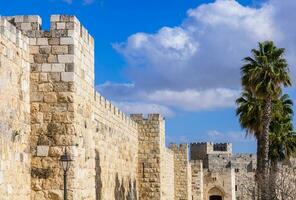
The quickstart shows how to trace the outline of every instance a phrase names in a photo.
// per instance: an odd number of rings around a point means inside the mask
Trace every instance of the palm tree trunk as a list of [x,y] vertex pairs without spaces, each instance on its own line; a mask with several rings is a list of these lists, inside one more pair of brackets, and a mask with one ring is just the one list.
[[263,126],[261,139],[262,139],[262,165],[262,169],[261,167],[262,174],[260,174],[260,177],[262,177],[261,191],[261,200],[270,200],[269,195],[270,197],[269,188],[269,140],[269,129],[271,118],[271,97],[267,97],[265,101],[264,109],[263,113],[262,124]]
[[259,137],[262,135],[257,133],[256,135],[257,143],[257,158],[256,173],[256,177],[257,193],[257,199],[260,199],[261,189],[261,187],[260,187],[262,183],[262,156],[263,152],[262,145],[262,139]]
[[278,199],[276,193],[276,185],[277,177],[278,169],[278,165],[277,160],[273,160],[271,161],[270,178],[270,188],[271,200],[276,200]]

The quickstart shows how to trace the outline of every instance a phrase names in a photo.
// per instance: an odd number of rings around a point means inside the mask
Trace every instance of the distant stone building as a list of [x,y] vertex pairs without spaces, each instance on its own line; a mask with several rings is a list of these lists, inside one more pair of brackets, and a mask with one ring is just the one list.
[[256,163],[256,158],[254,154],[232,154],[232,145],[229,143],[192,143],[190,147],[192,178],[192,190],[193,200],[216,200],[220,199],[227,200],[246,200],[252,197],[251,195],[247,195],[246,192],[249,194],[253,189],[255,193],[254,179]]
[[256,157],[251,154],[232,154],[231,144],[195,143],[189,146],[185,144],[178,145],[172,144],[168,149],[165,144],[165,119],[158,114],[151,114],[146,117],[138,114],[127,116],[97,92],[94,83],[94,41],[75,16],[51,15],[50,30],[42,30],[40,16],[13,16],[0,18],[0,200],[63,200],[63,179],[59,159],[66,147],[73,159],[68,178],[68,200],[221,200],[248,199],[246,193],[252,191]]

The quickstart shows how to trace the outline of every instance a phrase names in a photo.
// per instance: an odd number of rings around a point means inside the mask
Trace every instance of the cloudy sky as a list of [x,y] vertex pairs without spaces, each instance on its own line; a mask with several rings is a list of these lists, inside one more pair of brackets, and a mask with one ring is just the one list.
[[[258,41],[273,40],[277,46],[286,48],[286,57],[290,65],[291,75],[294,82],[296,78],[296,0],[290,0],[243,0],[239,1],[229,0],[218,0],[214,1],[202,0],[111,0],[28,0],[24,1],[12,0],[10,4],[0,8],[0,15],[37,14],[43,18],[45,29],[49,27],[49,15],[57,13],[75,14],[95,38],[96,46],[96,89],[127,113],[152,113],[159,112],[166,117],[167,135],[167,142],[186,142],[199,141],[232,142],[235,152],[255,152],[255,141],[251,138],[246,138],[244,132],[240,127],[235,112],[235,99],[240,95],[240,74],[239,70],[242,64],[242,58],[249,55],[250,49],[256,47]],[[294,87],[287,91],[295,101]]]

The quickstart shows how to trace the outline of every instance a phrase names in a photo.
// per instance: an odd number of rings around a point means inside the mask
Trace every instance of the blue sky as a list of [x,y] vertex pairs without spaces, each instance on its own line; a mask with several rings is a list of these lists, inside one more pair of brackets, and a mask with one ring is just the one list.
[[[249,55],[249,50],[256,46],[257,41],[268,39],[274,40],[279,46],[287,48],[286,55],[290,65],[293,80],[295,80],[296,51],[295,22],[296,16],[295,12],[296,4],[293,0],[287,0],[283,2],[275,0],[261,1],[249,0],[235,1],[217,0],[219,1],[197,0],[130,0],[124,1],[112,0],[14,0],[6,1],[0,0],[2,4],[0,11],[0,15],[29,15],[36,14],[41,16],[43,20],[43,29],[49,29],[49,15],[54,14],[75,14],[84,25],[95,38],[95,68],[96,78],[95,82],[99,91],[128,113],[141,112],[159,112],[166,116],[167,142],[185,142],[200,141],[233,142],[233,148],[235,152],[255,152],[255,141],[251,138],[245,138],[244,132],[240,127],[236,118],[234,100],[240,94],[239,69],[243,57]],[[287,90],[295,101],[294,88]]]

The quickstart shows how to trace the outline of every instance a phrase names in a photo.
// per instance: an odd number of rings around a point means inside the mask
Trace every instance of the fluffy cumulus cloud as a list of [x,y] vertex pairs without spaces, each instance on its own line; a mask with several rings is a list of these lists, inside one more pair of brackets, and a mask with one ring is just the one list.
[[233,143],[241,142],[245,142],[246,143],[250,141],[248,140],[254,141],[254,138],[250,137],[247,137],[245,133],[237,131],[238,132],[233,131],[229,131],[223,132],[216,130],[211,130],[207,132],[204,137],[207,139],[210,139],[210,141],[217,142],[228,142],[226,141]]
[[[190,111],[211,110],[221,108],[229,107],[233,107],[235,99],[239,96],[239,91],[230,89],[222,88],[209,89],[205,90],[200,90],[190,89],[178,91],[174,90],[158,90],[146,91],[136,87],[134,84],[114,84],[108,82],[97,87],[97,89],[109,98],[116,102],[118,106],[125,110],[129,113],[136,113],[142,109],[145,113],[152,112],[159,112],[167,116],[172,116],[174,108],[181,110]],[[135,105],[135,109],[131,108]],[[130,112],[135,111],[137,112]]]
[[116,106],[120,107],[122,110],[123,111],[128,114],[141,113],[146,115],[152,113],[160,113],[161,115],[169,117],[174,116],[174,112],[169,108],[168,107],[157,104],[150,103],[136,102],[132,102],[128,101],[128,102],[121,101],[119,102],[113,102]]
[[291,66],[291,71],[295,81],[296,51],[296,39],[294,32],[296,13],[296,2],[292,0],[279,1],[275,0],[268,1],[258,7],[243,6],[236,1],[218,0],[212,3],[203,4],[193,9],[189,9],[183,23],[175,27],[163,27],[155,33],[136,33],[132,35],[124,42],[114,44],[114,48],[123,56],[127,64],[125,74],[132,84],[113,84],[109,83],[98,86],[102,93],[117,101],[127,102],[132,99],[149,104],[181,109],[188,111],[208,110],[234,106],[234,99],[239,95],[240,75],[239,69],[242,64],[242,58],[250,54],[250,49],[256,47],[258,41],[267,40],[274,40],[278,46],[287,48],[286,55]]

